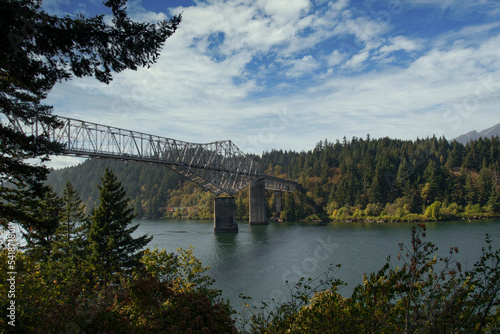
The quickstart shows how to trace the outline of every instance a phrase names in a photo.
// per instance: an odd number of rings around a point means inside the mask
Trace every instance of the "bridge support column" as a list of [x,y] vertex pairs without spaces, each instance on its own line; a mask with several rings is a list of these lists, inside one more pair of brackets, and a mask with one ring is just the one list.
[[261,225],[268,224],[266,210],[265,179],[261,179],[256,181],[250,185],[249,198],[249,223],[252,225]]
[[274,191],[273,194],[274,210],[276,213],[280,213],[282,210],[282,192],[280,191]]
[[236,214],[235,197],[216,197],[214,200],[214,233],[238,233],[238,226],[236,220]]

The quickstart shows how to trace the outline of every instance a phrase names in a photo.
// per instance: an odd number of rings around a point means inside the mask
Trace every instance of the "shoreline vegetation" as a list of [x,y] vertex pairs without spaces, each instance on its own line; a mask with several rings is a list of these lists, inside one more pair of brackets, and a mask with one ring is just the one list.
[[[339,210],[335,210],[332,216],[328,217],[322,216],[316,214],[309,216],[304,219],[297,219],[293,221],[305,222],[326,223],[342,222],[347,223],[355,222],[376,223],[391,223],[408,222],[421,223],[442,221],[475,220],[496,219],[500,218],[500,213],[495,212],[491,212],[489,206],[481,207],[478,205],[468,205],[464,208],[454,203],[450,205],[438,201],[423,210],[425,214],[409,213],[399,209],[395,216],[390,215],[385,212],[378,216],[370,216],[366,214],[379,206],[380,209],[381,204],[375,205],[370,205],[362,211],[359,207],[344,207]],[[188,214],[197,209],[183,208],[178,208],[180,209],[170,214],[166,214],[163,218],[167,220],[174,219],[190,219],[194,220],[203,219],[212,219],[213,217],[193,217]],[[269,217],[269,221],[287,222],[288,220],[282,218],[275,213],[272,217]],[[237,217],[241,220],[245,220],[245,218]],[[146,217],[141,219],[147,219]]]
[[[280,219],[284,221],[401,221],[432,221],[500,217],[500,141],[498,137],[474,140],[466,145],[436,137],[406,141],[386,138],[374,139],[368,137],[332,142],[325,140],[319,142],[313,150],[300,152],[276,150],[265,152],[260,156],[248,156],[259,163],[266,174],[296,181],[299,186],[295,192],[282,194],[282,212],[274,212],[274,196],[270,190],[266,195],[267,211],[270,219]],[[122,182],[130,199],[130,205],[140,218],[213,219],[213,195],[162,166],[104,160],[87,160],[81,165],[54,171],[48,177],[48,183],[57,193],[61,194],[68,179],[80,194],[88,213],[98,202],[97,184],[101,173],[107,167],[111,168]],[[235,194],[237,220],[248,220],[248,187]]]
[[[333,223],[423,223],[436,222],[459,221],[464,221],[500,219],[500,214],[480,216],[463,217],[450,217],[438,219],[431,219],[424,215],[415,215],[414,214],[396,218],[388,216],[359,218],[353,217],[348,217],[340,219],[307,219],[297,220],[297,222],[306,223],[326,223],[324,224]],[[164,217],[160,219],[169,220],[212,220],[210,219],[194,217],[196,218],[174,218]],[[276,222],[285,223],[290,222],[279,218],[272,218],[268,220],[269,223]],[[148,219],[144,217],[140,219],[142,220]]]
[[[356,218],[352,218],[329,220],[301,220],[298,222],[303,222],[326,223],[324,224],[333,223],[395,223],[425,223],[438,222],[459,221],[459,220],[463,221],[467,220],[471,222],[475,220],[482,220],[499,219],[500,216],[488,217],[479,217],[475,216],[470,218],[452,218],[436,220],[430,220],[426,217],[422,217],[421,220],[412,219],[403,217],[394,219],[390,218],[380,217],[382,218],[368,218],[364,219]],[[277,220],[281,222],[285,222],[286,221]]]

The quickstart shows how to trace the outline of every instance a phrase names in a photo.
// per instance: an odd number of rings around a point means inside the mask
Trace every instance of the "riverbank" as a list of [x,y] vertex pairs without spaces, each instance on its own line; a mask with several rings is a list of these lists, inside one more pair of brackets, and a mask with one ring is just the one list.
[[441,221],[439,222],[451,221],[455,221],[459,220],[464,221],[499,219],[500,216],[485,217],[479,216],[475,216],[471,217],[455,217],[443,219],[436,220],[430,219],[427,217],[420,219],[398,218],[394,219],[390,218],[374,218],[360,219],[356,218],[348,219],[341,219],[329,220],[325,221],[323,220],[318,222],[322,222],[337,223],[337,222],[344,223],[409,223],[420,222],[424,223]]
[[336,222],[355,222],[378,223],[417,222],[428,222],[445,221],[495,219],[500,217],[500,213],[497,207],[493,204],[484,206],[477,204],[469,204],[462,206],[456,203],[451,203],[436,201],[422,208],[410,210],[407,204],[397,201],[394,203],[385,205],[377,204],[369,204],[365,207],[357,206],[346,206],[331,210],[326,217],[320,217],[316,215],[309,216],[310,220],[316,220]]
[[[481,220],[500,219],[500,215],[469,216],[465,217],[460,217],[456,216],[450,217],[442,217],[438,219],[428,217],[424,215],[411,214],[401,217],[380,216],[378,217],[350,217],[331,219],[311,219],[299,220],[300,222],[325,223],[325,224],[332,223],[417,223],[439,222],[452,221],[466,221]],[[285,220],[279,219],[276,221],[282,222],[286,222]]]
[[[415,215],[417,216],[412,215],[398,218],[385,216],[360,218],[354,217],[350,217],[339,219],[307,219],[297,220],[298,222],[305,223],[322,223],[326,224],[333,223],[415,223],[417,222],[422,223],[442,221],[442,222],[449,221],[466,221],[481,220],[500,219],[500,215],[482,216],[460,217],[450,217],[438,219],[432,219],[424,215]],[[178,218],[164,217],[160,219],[175,221],[180,220],[189,220],[200,221],[213,220],[213,218],[198,218],[182,217]],[[268,222],[276,222],[285,223],[290,221],[278,218],[270,218]],[[144,217],[140,220],[148,220],[148,218]]]

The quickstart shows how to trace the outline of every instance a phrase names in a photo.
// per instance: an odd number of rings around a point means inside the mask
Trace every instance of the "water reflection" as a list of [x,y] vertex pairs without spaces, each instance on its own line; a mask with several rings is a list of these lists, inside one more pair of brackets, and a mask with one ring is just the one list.
[[214,242],[212,246],[212,252],[217,262],[221,262],[225,263],[236,256],[238,252],[238,241],[237,241],[239,234],[237,233],[219,233],[214,235]]
[[215,237],[217,246],[218,245],[224,246],[231,245],[235,245],[238,234],[236,233],[218,233],[213,235],[215,235]]
[[250,224],[249,228],[250,238],[249,240],[251,244],[267,244],[268,242],[268,233],[270,226],[266,225],[259,225],[251,226]]

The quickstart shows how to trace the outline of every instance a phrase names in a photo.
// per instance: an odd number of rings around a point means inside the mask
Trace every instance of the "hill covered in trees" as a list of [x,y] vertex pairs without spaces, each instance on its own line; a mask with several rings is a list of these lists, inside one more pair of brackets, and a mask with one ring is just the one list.
[[[484,217],[500,215],[500,141],[498,137],[474,140],[466,145],[436,137],[412,141],[384,138],[372,139],[368,135],[366,139],[358,138],[333,142],[326,140],[319,142],[313,150],[299,152],[276,150],[266,152],[261,156],[252,156],[268,174],[297,181],[300,186],[299,191],[284,194],[284,207],[279,217],[285,220],[316,219],[348,220],[355,219],[422,220],[480,216]],[[89,160],[81,165],[51,172],[47,181],[60,193],[69,179],[89,209],[95,206],[97,193],[95,185],[106,166],[111,168],[123,184],[139,217],[156,218],[164,217],[177,218],[212,218],[213,195],[177,175],[164,166],[103,160]],[[244,189],[236,197],[238,219],[248,219],[248,190]],[[270,216],[279,216],[272,209],[272,195],[268,193],[268,212]]]

